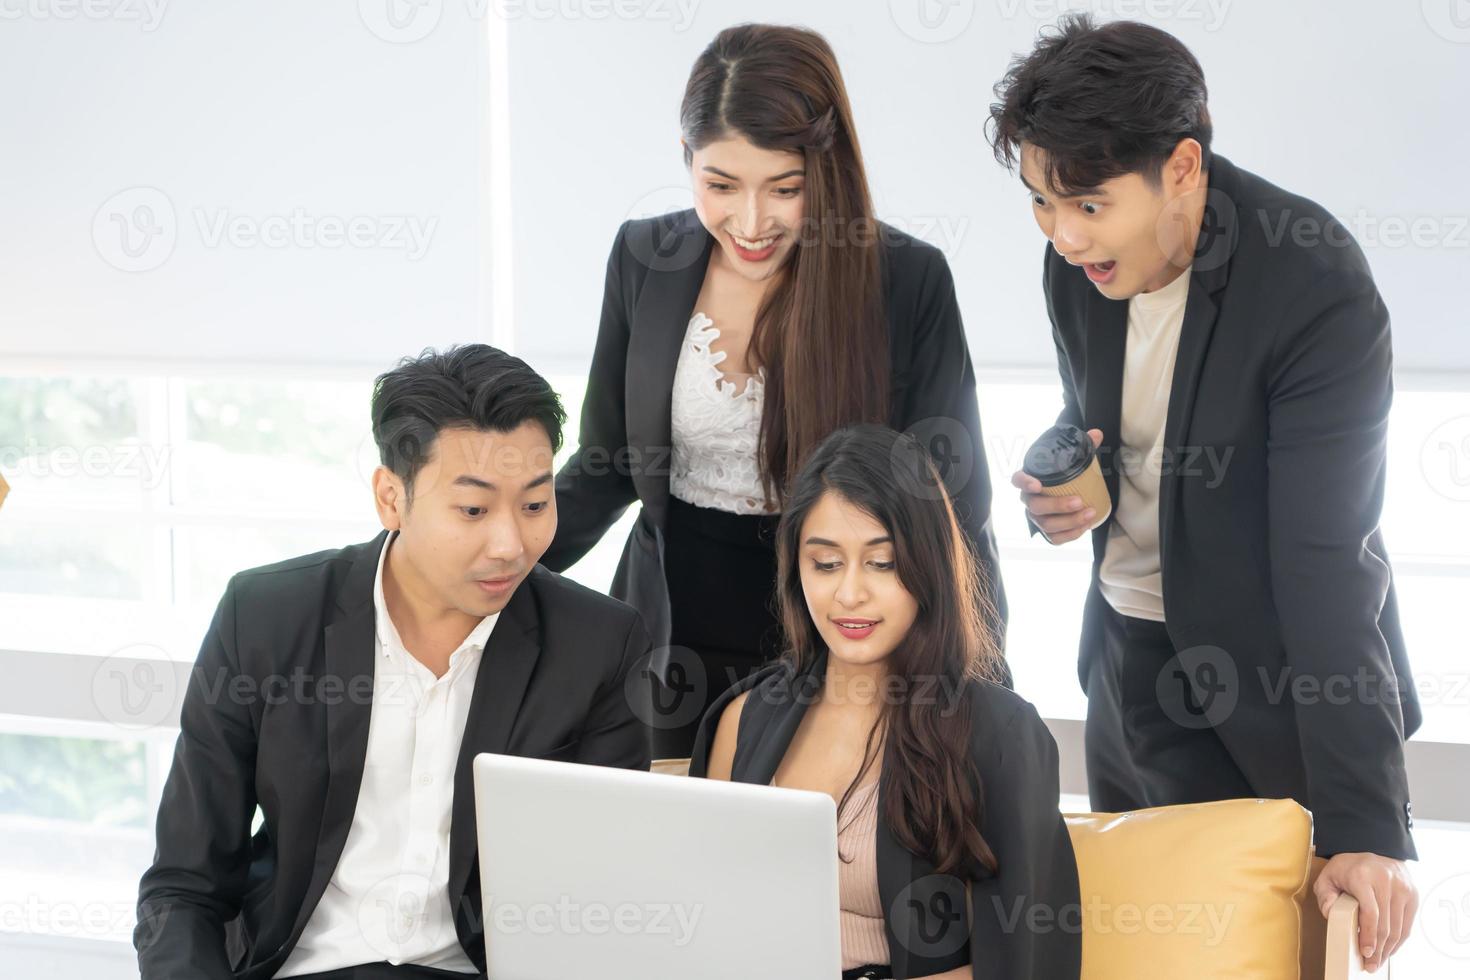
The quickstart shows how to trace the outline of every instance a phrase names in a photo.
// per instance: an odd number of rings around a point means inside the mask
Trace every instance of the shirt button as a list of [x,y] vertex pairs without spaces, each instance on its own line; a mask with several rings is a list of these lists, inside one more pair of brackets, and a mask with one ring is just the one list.
[[419,777],[419,784],[421,785],[427,786],[433,783],[433,776],[430,774],[424,774]]

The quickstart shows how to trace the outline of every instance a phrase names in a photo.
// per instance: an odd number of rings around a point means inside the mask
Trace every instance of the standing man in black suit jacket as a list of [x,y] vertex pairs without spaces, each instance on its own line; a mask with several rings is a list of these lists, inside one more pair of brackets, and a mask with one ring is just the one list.
[[1113,509],[1098,514],[1077,498],[1049,498],[1024,470],[1013,477],[1036,529],[1057,545],[1091,532],[1095,565],[1085,608],[1079,675],[1088,695],[1087,766],[1093,807],[1108,811],[1237,797],[1293,797],[1313,812],[1317,853],[1330,858],[1315,891],[1323,910],[1342,891],[1362,903],[1362,954],[1375,970],[1409,934],[1418,901],[1404,861],[1416,858],[1403,748],[1421,717],[1406,658],[1388,558],[1379,528],[1392,383],[1389,319],[1361,250],[1329,212],[1212,154],[1206,86],[1198,61],[1175,37],[1146,25],[1069,16],[1026,57],[1016,59],[996,90],[989,131],[998,159],[1019,171],[1048,244],[1042,277],[1064,391],[1063,421],[1089,430],[1102,462]]
[[645,770],[649,764],[642,726],[624,693],[630,667],[649,652],[649,638],[636,611],[537,565],[557,528],[552,465],[565,415],[555,392],[522,361],[483,344],[409,358],[377,380],[371,409],[382,464],[373,475],[374,500],[385,531],[372,541],[234,575],[207,633],[182,706],[180,735],[158,813],[156,858],[141,880],[136,941],[143,980],[297,977],[341,980],[481,976],[485,965],[471,764],[483,751]]

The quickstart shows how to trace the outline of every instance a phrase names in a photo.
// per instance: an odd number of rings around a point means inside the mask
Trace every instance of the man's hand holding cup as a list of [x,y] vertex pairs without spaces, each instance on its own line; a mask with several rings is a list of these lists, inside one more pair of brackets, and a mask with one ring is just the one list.
[[1104,434],[1098,429],[1083,431],[1071,425],[1059,425],[1046,432],[1028,449],[1022,469],[1013,474],[1012,483],[1018,490],[1032,521],[1051,544],[1058,545],[1072,541],[1102,524],[1111,514],[1111,502],[1096,453]]

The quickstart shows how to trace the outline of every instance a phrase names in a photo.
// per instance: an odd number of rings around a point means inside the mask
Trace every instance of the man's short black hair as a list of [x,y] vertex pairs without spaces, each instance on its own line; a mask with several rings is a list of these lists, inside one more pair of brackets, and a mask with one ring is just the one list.
[[396,367],[376,378],[372,399],[372,428],[382,464],[402,479],[411,499],[413,480],[431,453],[440,431],[447,428],[510,433],[527,421],[536,421],[546,430],[554,455],[562,446],[562,426],[567,418],[559,398],[548,383],[522,360],[485,344],[468,344],[441,351],[426,349],[417,357],[404,357]]
[[1182,138],[1194,137],[1204,150],[1204,164],[1207,170],[1212,130],[1207,104],[1207,88],[1200,64],[1184,44],[1164,30],[1128,20],[1097,25],[1088,13],[1064,14],[1054,31],[1044,31],[1031,54],[1013,59],[996,89],[986,130],[997,160],[1013,171],[1019,164],[1022,142],[1043,151],[1047,188],[1072,195],[1093,190],[1109,179],[1137,172],[1158,187],[1162,166]]

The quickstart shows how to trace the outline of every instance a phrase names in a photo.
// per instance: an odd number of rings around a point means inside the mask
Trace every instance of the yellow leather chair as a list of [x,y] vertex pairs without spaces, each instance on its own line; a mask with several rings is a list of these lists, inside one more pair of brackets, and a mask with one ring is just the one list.
[[[1119,814],[1085,813],[1064,815],[1078,860],[1083,910],[1083,980],[1137,980],[1141,978],[1205,980],[1248,977],[1265,980],[1344,980],[1365,976],[1357,942],[1357,901],[1341,895],[1324,920],[1311,889],[1325,861],[1312,855],[1310,814],[1293,801],[1244,799],[1148,809]],[[654,773],[687,775],[689,759],[666,759],[653,762]],[[1389,977],[1387,964],[1376,976]]]
[[1181,978],[1250,977],[1265,980],[1343,980],[1364,975],[1356,941],[1357,902],[1341,895],[1324,921],[1312,889],[1325,860],[1313,857],[1311,814],[1292,800],[1240,799],[1112,813],[1065,814],[1077,858],[1083,909],[1083,979],[1088,980],[1132,980],[1139,977]]

